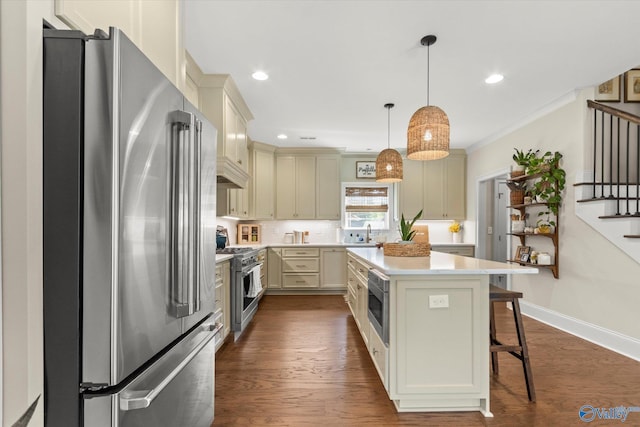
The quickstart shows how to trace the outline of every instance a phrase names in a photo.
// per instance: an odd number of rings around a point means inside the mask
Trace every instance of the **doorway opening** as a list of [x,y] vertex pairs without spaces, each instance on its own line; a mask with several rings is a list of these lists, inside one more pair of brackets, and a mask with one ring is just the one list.
[[[510,225],[509,218],[508,199],[509,193],[506,184],[509,171],[505,170],[480,178],[477,182],[477,216],[478,220],[477,237],[477,258],[505,262],[509,257],[511,242],[508,234]],[[490,283],[505,289],[510,289],[509,275],[490,275]]]

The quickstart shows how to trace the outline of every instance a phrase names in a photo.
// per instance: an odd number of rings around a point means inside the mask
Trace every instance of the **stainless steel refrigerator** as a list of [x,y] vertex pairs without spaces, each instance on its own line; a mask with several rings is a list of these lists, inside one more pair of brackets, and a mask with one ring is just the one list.
[[44,30],[44,127],[43,131],[44,273],[45,426],[208,427],[213,421],[214,379],[214,341],[220,326],[212,317],[215,295],[216,130],[183,96],[121,31],[111,28],[108,35],[99,31],[90,37],[76,31]]

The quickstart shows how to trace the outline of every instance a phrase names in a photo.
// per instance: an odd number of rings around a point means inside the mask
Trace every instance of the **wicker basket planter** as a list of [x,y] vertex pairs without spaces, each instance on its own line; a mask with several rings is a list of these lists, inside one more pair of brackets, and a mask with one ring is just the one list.
[[431,244],[424,242],[410,242],[408,243],[385,243],[383,248],[385,256],[404,257],[425,257],[430,256]]
[[510,204],[513,205],[519,205],[524,203],[525,191],[526,190],[520,189],[511,189],[510,194]]

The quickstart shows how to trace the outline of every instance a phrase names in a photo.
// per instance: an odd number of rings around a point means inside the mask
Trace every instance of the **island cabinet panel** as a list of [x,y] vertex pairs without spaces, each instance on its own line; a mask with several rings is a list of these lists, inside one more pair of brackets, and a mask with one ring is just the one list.
[[373,325],[369,322],[369,349],[370,355],[382,382],[386,391],[389,392],[388,381],[388,348],[375,330]]
[[347,255],[347,267],[348,303],[364,342],[369,350],[369,346],[370,324],[368,318],[368,275],[369,265],[351,255]]
[[[411,410],[411,406],[437,406],[447,410],[456,410],[488,408],[489,390],[488,366],[489,362],[488,276],[470,276],[398,278],[391,288],[391,326],[390,365],[392,369],[390,376],[390,396],[400,410]],[[435,307],[429,297],[447,296],[448,307]],[[454,393],[456,399],[450,400]]]

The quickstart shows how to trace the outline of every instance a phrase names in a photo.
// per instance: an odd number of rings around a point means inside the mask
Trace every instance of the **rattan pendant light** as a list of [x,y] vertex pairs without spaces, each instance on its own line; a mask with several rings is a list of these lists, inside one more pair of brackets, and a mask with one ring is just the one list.
[[410,120],[407,133],[407,158],[414,160],[434,160],[443,158],[449,155],[450,131],[449,121],[445,112],[439,107],[429,105],[429,47],[436,42],[437,38],[435,35],[427,35],[421,39],[421,45],[427,46],[427,105],[417,110],[413,115]]
[[390,109],[394,107],[394,103],[388,103],[383,106],[388,109],[388,148],[380,152],[376,160],[376,182],[400,182],[403,178],[403,165],[401,156],[399,152],[390,148]]

